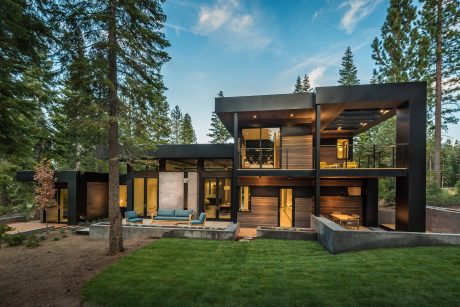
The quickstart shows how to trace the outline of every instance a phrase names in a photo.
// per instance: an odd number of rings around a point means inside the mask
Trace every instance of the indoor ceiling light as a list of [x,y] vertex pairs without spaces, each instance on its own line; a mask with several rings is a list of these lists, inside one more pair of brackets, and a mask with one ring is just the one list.
[[290,117],[293,117],[295,115],[292,113],[291,112]]
[[338,125],[337,130],[342,130],[342,128],[343,127],[339,126]]

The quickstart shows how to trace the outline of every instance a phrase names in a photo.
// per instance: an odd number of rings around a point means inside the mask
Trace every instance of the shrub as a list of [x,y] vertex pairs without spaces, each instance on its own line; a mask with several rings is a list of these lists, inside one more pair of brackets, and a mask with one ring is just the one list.
[[64,229],[60,229],[60,233],[63,234],[65,233],[65,230]]
[[54,241],[59,241],[59,238],[58,237],[54,237],[53,240]]
[[15,234],[10,234],[5,236],[5,241],[7,242],[8,246],[14,246],[21,245],[25,239],[25,236],[19,233]]
[[40,241],[43,241],[47,239],[48,238],[44,235],[41,235],[39,238]]
[[10,227],[10,226],[2,224],[0,224],[0,249],[1,247],[1,246],[3,239],[6,235],[6,232],[9,231],[13,230],[14,229]]
[[40,243],[36,236],[34,235],[28,235],[25,241],[25,246],[28,248],[32,248],[36,247],[40,245]]

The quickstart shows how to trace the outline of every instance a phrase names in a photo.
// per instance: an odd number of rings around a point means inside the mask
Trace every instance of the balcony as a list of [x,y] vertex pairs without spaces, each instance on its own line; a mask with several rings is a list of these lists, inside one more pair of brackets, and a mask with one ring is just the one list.
[[[405,168],[406,160],[407,144],[398,144],[384,145],[370,144],[358,144],[350,145],[320,145],[320,169],[384,169]],[[239,164],[237,168],[242,169],[269,169],[310,170],[314,169],[314,160],[315,148],[312,146],[297,146],[299,147],[279,148],[241,148],[239,151]]]

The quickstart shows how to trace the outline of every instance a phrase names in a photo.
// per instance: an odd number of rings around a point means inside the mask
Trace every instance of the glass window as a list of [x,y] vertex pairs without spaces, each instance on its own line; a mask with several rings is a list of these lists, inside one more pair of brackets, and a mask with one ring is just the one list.
[[119,188],[119,203],[120,207],[125,208],[127,207],[127,185],[121,185],[120,183]]
[[147,216],[149,216],[154,213],[157,213],[158,203],[157,205],[158,198],[157,200],[158,184],[158,179],[156,178],[147,178]]
[[279,214],[280,226],[283,227],[291,227],[293,226],[292,217],[292,189],[281,189],[280,192],[280,205]]
[[239,204],[239,211],[244,212],[249,212],[250,210],[250,187],[248,186],[242,186],[240,187]]
[[197,169],[197,160],[195,159],[184,159],[180,160],[166,160],[166,164],[165,169],[167,171],[179,171],[183,172],[184,171],[196,171]]
[[243,168],[280,168],[280,128],[252,128],[250,129],[242,129],[241,156],[241,164]]
[[337,139],[337,159],[346,159],[348,155],[348,148],[349,140],[347,139]]
[[204,181],[204,207],[207,218],[213,219],[217,218],[217,179],[215,178],[205,178]]
[[134,178],[134,210],[138,215],[143,216],[144,214],[144,178]]
[[212,159],[207,160],[204,160],[204,167],[205,171],[231,171],[233,166],[233,161],[230,159]]

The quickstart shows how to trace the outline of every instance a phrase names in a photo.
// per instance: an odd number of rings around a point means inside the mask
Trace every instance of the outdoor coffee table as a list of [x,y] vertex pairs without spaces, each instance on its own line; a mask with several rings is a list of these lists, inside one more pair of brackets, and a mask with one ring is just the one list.
[[339,225],[342,225],[342,222],[347,221],[352,218],[353,218],[352,216],[345,214],[331,214],[330,216],[335,219],[339,221]]

